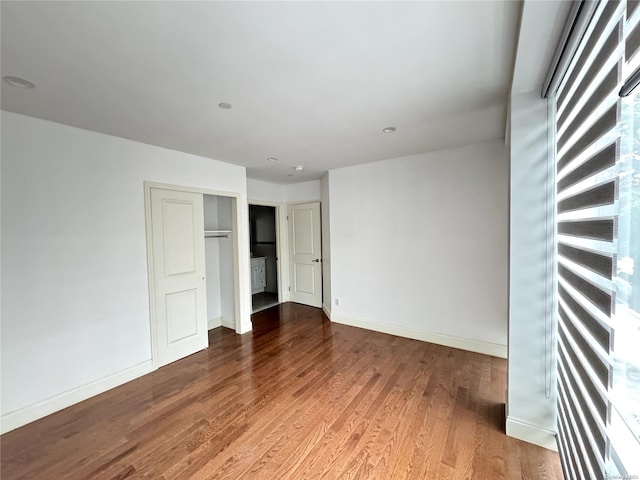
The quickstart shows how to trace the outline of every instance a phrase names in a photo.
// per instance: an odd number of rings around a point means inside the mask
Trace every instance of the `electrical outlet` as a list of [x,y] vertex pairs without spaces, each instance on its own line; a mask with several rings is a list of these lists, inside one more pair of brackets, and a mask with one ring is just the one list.
[[340,306],[340,299],[336,297],[335,300],[335,304],[336,306]]

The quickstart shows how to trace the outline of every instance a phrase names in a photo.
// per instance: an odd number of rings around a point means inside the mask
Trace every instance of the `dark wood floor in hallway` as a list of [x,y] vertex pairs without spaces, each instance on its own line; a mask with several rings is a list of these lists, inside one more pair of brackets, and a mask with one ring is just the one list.
[[253,316],[254,332],[240,336],[222,327],[211,331],[209,348],[143,377],[0,437],[2,479],[257,479],[475,479],[562,479],[557,454],[508,437],[503,433],[506,360],[330,323],[320,310],[288,302]]

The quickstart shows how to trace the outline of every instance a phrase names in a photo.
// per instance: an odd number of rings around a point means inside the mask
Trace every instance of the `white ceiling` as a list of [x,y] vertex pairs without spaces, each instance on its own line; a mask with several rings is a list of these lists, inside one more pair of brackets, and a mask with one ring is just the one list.
[[[1,84],[3,109],[246,166],[249,177],[283,184],[318,178],[329,169],[504,137],[507,98],[513,69],[520,2],[504,1],[352,2],[1,2],[1,74],[22,77],[37,85],[32,91]],[[218,109],[218,102],[231,102],[232,110]],[[394,134],[381,133],[386,125],[398,128]],[[294,165],[305,165],[304,174],[293,173]],[[267,162],[267,156],[280,158],[276,164]]]

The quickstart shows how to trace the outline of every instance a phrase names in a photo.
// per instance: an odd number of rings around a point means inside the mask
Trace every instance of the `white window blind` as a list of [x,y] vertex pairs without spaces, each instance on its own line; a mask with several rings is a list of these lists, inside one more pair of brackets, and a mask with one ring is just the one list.
[[589,8],[575,8],[574,28],[567,37],[572,43],[566,70],[554,73],[559,85],[555,93],[556,141],[556,245],[558,337],[558,440],[560,455],[566,478],[580,480],[640,475],[639,411],[633,412],[640,404],[640,342],[633,348],[615,336],[621,334],[640,337],[640,301],[640,273],[633,268],[640,269],[640,173],[640,95],[623,101],[618,92],[640,65],[640,10],[636,1],[590,2]]

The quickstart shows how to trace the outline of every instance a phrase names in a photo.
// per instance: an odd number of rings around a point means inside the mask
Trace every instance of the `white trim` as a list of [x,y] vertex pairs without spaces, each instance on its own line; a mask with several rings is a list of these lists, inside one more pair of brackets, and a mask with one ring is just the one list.
[[0,433],[3,434],[34,421],[61,410],[147,374],[154,370],[151,359],[144,362],[90,383],[56,395],[0,416]]
[[208,320],[208,323],[207,327],[209,331],[210,330],[222,326],[222,322],[223,316],[211,319]]
[[339,314],[334,314],[330,317],[333,322],[352,326],[403,337],[408,338],[479,353],[501,358],[507,358],[507,345],[498,344],[485,341],[430,332],[414,330],[398,326],[373,322],[366,320]]
[[331,312],[330,308],[325,304],[323,304],[322,307],[323,311],[330,321],[334,321],[332,319]]
[[506,434],[511,437],[519,439],[554,451],[558,451],[556,437],[556,432],[548,429],[539,425],[532,424],[523,420],[511,417],[507,417],[506,422]]
[[155,282],[152,235],[151,206],[151,188],[153,185],[147,182],[143,182],[144,196],[145,220],[145,233],[147,252],[147,272],[149,303],[149,318],[151,354],[151,358],[152,366],[154,370],[158,368],[157,354],[156,329],[156,324],[155,320],[156,316],[155,303]]
[[235,322],[232,320],[234,319],[229,319],[225,317],[220,317],[220,322],[221,326],[227,328],[235,330]]
[[242,196],[240,192],[218,190],[202,187],[168,184],[151,181],[143,181],[145,188],[155,188],[167,190],[171,190],[185,192],[198,193],[210,195],[238,198]]
[[292,205],[300,205],[310,203],[322,203],[321,200],[317,199],[311,199],[307,200],[303,200],[291,202],[287,202],[286,204],[287,206]]

